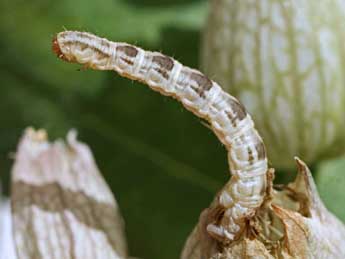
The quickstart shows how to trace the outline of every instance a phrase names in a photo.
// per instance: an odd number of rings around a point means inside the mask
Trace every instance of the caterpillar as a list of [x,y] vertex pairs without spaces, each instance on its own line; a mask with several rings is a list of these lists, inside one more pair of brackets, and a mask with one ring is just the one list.
[[57,34],[53,39],[52,48],[58,57],[66,61],[83,64],[87,68],[98,70],[113,70],[122,76],[141,82],[164,95],[170,96],[181,102],[186,109],[192,112],[197,116],[208,121],[213,131],[226,148],[228,152],[228,160],[232,177],[217,196],[218,203],[222,210],[221,216],[208,224],[207,231],[212,237],[223,242],[228,242],[236,239],[243,229],[245,220],[253,216],[262,203],[264,198],[267,183],[266,176],[268,165],[264,143],[254,126],[253,121],[242,104],[235,98],[226,92],[216,83],[197,70],[184,66],[172,58],[157,52],[146,51],[138,47],[125,43],[113,42],[86,32],[70,31],[65,31]]

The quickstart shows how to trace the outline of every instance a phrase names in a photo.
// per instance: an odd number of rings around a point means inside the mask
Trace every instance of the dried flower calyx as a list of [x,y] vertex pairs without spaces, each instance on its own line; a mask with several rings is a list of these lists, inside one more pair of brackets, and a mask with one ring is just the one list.
[[205,230],[205,223],[213,217],[212,210],[217,197],[211,206],[202,213],[198,224],[186,242],[181,259],[212,258],[222,258],[226,259],[235,258],[317,258],[333,258],[338,259],[345,257],[345,226],[332,214],[327,210],[318,195],[314,181],[308,167],[300,160],[296,158],[298,170],[298,174],[295,181],[279,190],[267,189],[268,198],[266,203],[259,209],[254,217],[248,220],[245,230],[237,240],[228,244],[221,244],[215,240],[210,239]]

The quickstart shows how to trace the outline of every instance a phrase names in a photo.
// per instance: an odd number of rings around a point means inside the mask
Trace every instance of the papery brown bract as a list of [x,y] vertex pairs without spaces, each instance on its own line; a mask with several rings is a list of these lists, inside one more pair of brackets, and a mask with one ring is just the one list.
[[67,137],[67,145],[62,141],[57,141],[53,143],[48,142],[46,133],[42,130],[36,131],[28,128],[22,138],[18,147],[12,172],[12,188],[11,195],[14,238],[18,259],[59,258],[78,258],[121,259],[127,257],[127,249],[124,234],[124,225],[116,201],[101,175],[96,165],[89,147],[76,140],[76,132],[70,131]]
[[[271,200],[259,209],[256,216],[252,222],[247,225],[247,232],[244,232],[242,237],[226,246],[221,245],[213,240],[207,240],[210,238],[204,230],[205,226],[205,220],[210,215],[206,210],[202,213],[198,224],[187,240],[185,247],[182,253],[181,259],[236,259],[253,258],[272,259],[276,258],[290,259],[294,258],[307,259],[340,259],[345,258],[345,225],[326,209],[318,195],[314,181],[308,167],[300,160],[296,158],[298,169],[298,174],[296,180],[279,191],[271,189],[269,195],[272,195]],[[278,238],[273,238],[274,232],[264,232],[264,227],[273,229],[283,234]],[[264,222],[264,218],[270,218],[271,222]],[[209,209],[215,205],[213,201]],[[259,224],[259,227],[254,225]]]

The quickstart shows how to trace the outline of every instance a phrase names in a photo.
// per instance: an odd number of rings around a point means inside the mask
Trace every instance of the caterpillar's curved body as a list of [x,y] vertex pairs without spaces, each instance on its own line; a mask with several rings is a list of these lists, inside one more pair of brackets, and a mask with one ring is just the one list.
[[232,178],[219,195],[219,203],[224,209],[224,215],[213,223],[208,225],[207,230],[214,237],[220,240],[233,240],[240,231],[246,218],[253,216],[257,208],[262,204],[266,187],[267,160],[263,141],[254,127],[253,121],[240,102],[232,96],[222,90],[217,83],[209,79],[198,71],[185,66],[169,57],[157,52],[150,52],[125,43],[115,43],[85,32],[67,31],[57,34],[53,41],[53,50],[61,58],[67,61],[79,63],[91,68],[99,70],[114,70],[123,76],[140,81],[148,85],[153,89],[165,95],[171,96],[182,102],[184,106],[198,116],[207,120],[215,133],[228,150],[228,157]]

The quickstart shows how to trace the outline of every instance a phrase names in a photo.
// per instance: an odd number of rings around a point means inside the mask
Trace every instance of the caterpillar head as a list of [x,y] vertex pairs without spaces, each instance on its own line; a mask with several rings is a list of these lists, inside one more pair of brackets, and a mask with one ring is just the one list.
[[72,31],[65,31],[59,33],[53,38],[52,45],[52,50],[59,58],[69,62],[82,64],[86,66],[91,68],[95,67],[106,66],[109,62],[110,59],[113,54],[110,47],[108,42],[101,38],[97,38],[92,35],[88,33]]

